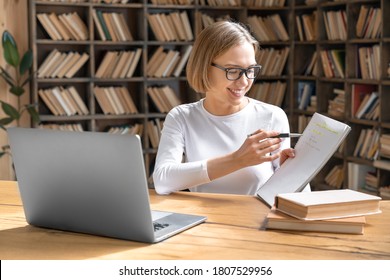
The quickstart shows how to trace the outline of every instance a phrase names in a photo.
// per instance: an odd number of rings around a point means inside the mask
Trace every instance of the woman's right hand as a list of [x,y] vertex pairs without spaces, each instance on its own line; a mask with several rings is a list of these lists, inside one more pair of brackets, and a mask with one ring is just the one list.
[[273,131],[258,130],[248,136],[243,144],[237,151],[233,153],[233,157],[243,166],[241,167],[246,167],[272,161],[276,159],[280,156],[279,153],[272,153],[279,149],[281,140],[280,138],[270,138],[277,136],[281,132]]

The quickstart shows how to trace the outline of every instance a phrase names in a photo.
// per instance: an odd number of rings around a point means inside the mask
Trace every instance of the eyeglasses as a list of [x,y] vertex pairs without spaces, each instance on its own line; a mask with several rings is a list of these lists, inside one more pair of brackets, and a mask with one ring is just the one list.
[[226,72],[226,78],[231,81],[234,81],[240,79],[244,72],[245,76],[249,79],[255,79],[258,75],[262,67],[261,65],[257,65],[251,66],[245,69],[246,68],[238,68],[240,67],[232,68],[225,68],[221,66],[214,63],[211,63],[211,65]]

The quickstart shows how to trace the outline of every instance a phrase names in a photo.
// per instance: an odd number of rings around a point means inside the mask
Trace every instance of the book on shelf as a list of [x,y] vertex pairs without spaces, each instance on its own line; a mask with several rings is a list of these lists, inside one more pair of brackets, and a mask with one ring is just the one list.
[[378,92],[374,91],[373,92],[364,96],[354,116],[359,119],[364,118],[364,116],[370,112],[370,110],[372,110],[379,99],[379,97]]
[[298,81],[298,109],[303,110],[307,109],[308,107],[311,103],[311,97],[316,94],[315,89],[315,83],[311,82],[304,82],[300,81],[299,83]]
[[45,89],[39,89],[38,93],[44,103],[48,108],[52,114],[57,116],[64,115],[70,116],[78,114],[79,115],[85,115],[89,114],[89,110],[81,98],[75,87],[71,86],[66,88],[60,87],[56,87]]
[[352,162],[348,162],[348,188],[354,190],[358,190],[360,189],[366,184],[365,177],[367,173],[376,171],[374,170],[376,169],[372,166]]
[[343,89],[334,88],[333,91],[334,95],[335,93],[336,95],[333,99],[329,100],[328,107],[328,114],[334,117],[338,117],[341,118],[344,116],[345,110],[345,90]]
[[275,82],[271,82],[255,83],[248,94],[248,96],[257,100],[267,103],[275,105],[281,107],[283,102],[286,90],[287,85],[285,82],[277,81]]
[[283,193],[276,195],[275,200],[275,206],[276,210],[296,218],[304,220],[322,220],[369,215],[381,213],[380,206],[380,197],[348,189],[340,189],[336,190],[332,190],[305,192]]
[[257,192],[256,195],[261,199],[269,206],[273,205],[276,195],[280,193],[293,192],[299,192],[303,190],[312,179],[322,168],[344,140],[349,133],[351,129],[348,125],[318,113],[314,113],[310,121],[295,146],[295,157],[287,159],[275,172]]
[[325,183],[334,188],[338,188],[337,189],[341,188],[344,181],[344,173],[343,166],[341,165],[335,165],[325,177],[324,179]]
[[356,117],[356,113],[358,112],[360,106],[366,95],[370,95],[373,92],[377,91],[377,87],[376,85],[368,84],[352,84],[351,97],[351,111],[352,109],[351,115]]
[[266,217],[266,222],[265,227],[268,229],[300,231],[319,232],[335,233],[356,234],[363,234],[366,221],[364,216],[351,217],[335,219],[307,221],[295,218],[283,213],[279,211],[271,210]]
[[79,59],[79,60],[74,63],[69,69],[66,73],[65,76],[67,78],[72,78],[82,67],[88,60],[89,58],[89,54],[87,53],[83,53]]
[[379,80],[381,76],[381,59],[380,46],[381,45],[377,44],[370,47],[361,47],[357,49],[358,55],[358,72],[362,79],[370,79]]
[[381,8],[377,8],[373,6],[361,5],[358,18],[356,25],[356,36],[359,38],[378,38],[381,34],[381,27],[382,23],[381,14]]

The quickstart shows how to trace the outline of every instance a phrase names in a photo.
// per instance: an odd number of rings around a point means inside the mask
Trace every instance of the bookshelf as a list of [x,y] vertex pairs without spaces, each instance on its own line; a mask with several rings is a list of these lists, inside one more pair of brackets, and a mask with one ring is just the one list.
[[[77,1],[29,1],[30,43],[35,56],[33,68],[37,72],[53,48],[63,53],[76,52],[89,54],[88,60],[71,78],[57,77],[35,77],[31,84],[32,99],[38,103],[42,123],[48,125],[76,125],[87,131],[135,131],[141,134],[147,172],[151,172],[158,141],[158,129],[166,114],[156,102],[156,94],[165,90],[173,91],[180,102],[192,102],[202,97],[191,90],[186,82],[184,69],[150,69],[161,64],[168,64],[176,56],[183,57],[200,31],[211,21],[228,18],[251,24],[255,36],[259,37],[264,54],[259,60],[263,65],[263,75],[258,79],[251,95],[277,104],[285,110],[290,120],[292,132],[301,130],[314,111],[333,117],[351,125],[353,130],[345,142],[344,148],[333,155],[329,162],[312,182],[314,189],[348,188],[349,162],[374,168],[375,182],[374,191],[379,192],[379,187],[390,185],[390,168],[374,167],[375,160],[354,156],[354,150],[362,129],[374,129],[379,135],[390,134],[390,111],[385,109],[390,100],[390,77],[387,73],[390,60],[390,26],[383,18],[390,10],[390,2],[383,0],[320,1],[293,0],[289,1],[274,1],[274,5],[258,5],[262,1],[241,0],[220,2],[204,0],[189,0],[179,5],[156,0],[114,1],[81,0]],[[74,40],[53,40],[36,17],[41,13],[62,15],[76,12],[85,25],[88,32],[86,39]],[[52,89],[57,87],[71,87],[77,91],[88,109],[88,114],[54,115],[38,94],[40,89]],[[126,88],[137,110],[132,113],[106,114],[95,96],[95,89],[107,89],[111,87]],[[351,106],[355,85],[372,85],[378,96],[378,117],[374,119],[355,118]],[[103,75],[98,70],[108,52],[116,53],[117,57],[134,52],[139,49],[141,53],[131,76]],[[96,23],[96,12],[107,15],[118,14],[124,19],[131,37],[123,40],[104,39],[104,32]],[[366,47],[370,53],[374,46],[379,55],[380,66],[373,67],[377,74],[362,77],[359,61],[359,50]],[[374,9],[379,19],[376,27],[370,27],[371,32],[366,32],[366,36],[357,35],[357,26],[365,26],[359,17],[362,6]],[[175,23],[181,15],[189,21],[188,29],[176,29],[167,35],[167,28],[162,29],[161,17],[170,18],[167,22]],[[329,174],[332,171],[343,176],[342,184],[333,185]],[[172,56],[166,62],[153,60],[153,56],[158,51]],[[265,24],[267,30],[273,29],[274,35],[264,34],[264,30],[253,29],[259,24]],[[254,89],[271,89],[271,94],[263,96]],[[118,59],[107,64],[116,66],[125,64]],[[329,56],[333,63],[324,68],[323,63]],[[271,95],[273,91],[280,91],[277,97]],[[279,58],[278,63],[272,61],[274,55]],[[309,96],[308,101],[302,100],[303,96]],[[390,160],[385,157],[377,156],[381,160]]]

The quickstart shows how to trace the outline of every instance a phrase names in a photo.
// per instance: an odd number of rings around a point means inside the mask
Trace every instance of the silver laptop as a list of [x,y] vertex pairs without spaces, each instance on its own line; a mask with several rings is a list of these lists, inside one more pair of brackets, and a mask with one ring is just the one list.
[[202,216],[165,212],[151,211],[143,156],[140,138],[136,135],[117,135],[95,132],[72,132],[16,127],[7,129],[18,183],[26,217],[28,223],[35,226],[90,234],[150,243],[158,242],[205,221],[206,217]]

